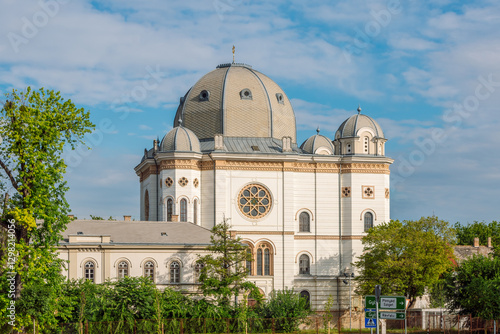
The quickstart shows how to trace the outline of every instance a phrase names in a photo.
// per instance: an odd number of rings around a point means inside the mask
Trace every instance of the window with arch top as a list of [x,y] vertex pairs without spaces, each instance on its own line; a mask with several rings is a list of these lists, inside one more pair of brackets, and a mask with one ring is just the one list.
[[248,247],[246,250],[247,256],[249,259],[246,260],[246,270],[248,275],[251,276],[253,274],[252,271],[252,262],[253,262],[250,258],[252,258],[252,252],[250,248]]
[[299,259],[299,274],[302,275],[309,275],[310,273],[310,260],[308,255],[304,254],[302,254]]
[[369,229],[373,227],[373,214],[370,212],[366,212],[364,215],[364,232],[368,232]]
[[310,293],[308,291],[304,290],[300,292],[300,296],[301,298],[305,298],[307,303],[307,307],[310,307]]
[[170,265],[170,283],[180,283],[180,265],[178,261],[172,261]]
[[198,223],[198,200],[195,199],[193,202],[193,223],[197,225]]
[[120,279],[129,276],[129,266],[128,262],[124,261],[120,261],[118,265],[118,273],[117,277]]
[[149,193],[147,189],[145,192],[144,201],[145,219],[147,221],[149,221]]
[[301,212],[299,216],[299,232],[310,232],[310,215],[306,212]]
[[144,265],[144,277],[146,277],[150,279],[150,280],[154,282],[154,278],[155,264],[151,261],[147,261]]
[[267,243],[263,243],[258,246],[256,253],[256,275],[267,276],[273,275],[273,260],[271,247]]
[[90,261],[87,261],[84,266],[84,275],[86,280],[91,280],[89,281],[95,282],[95,266],[94,262]]
[[187,200],[185,199],[181,199],[180,204],[180,221],[183,222],[187,222]]
[[167,201],[167,221],[172,221],[173,209],[173,201],[170,197]]

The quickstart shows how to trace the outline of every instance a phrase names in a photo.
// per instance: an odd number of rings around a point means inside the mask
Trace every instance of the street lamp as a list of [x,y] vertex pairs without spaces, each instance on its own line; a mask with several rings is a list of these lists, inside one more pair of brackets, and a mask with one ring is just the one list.
[[352,313],[351,301],[352,303],[351,294],[351,279],[355,277],[354,273],[350,273],[344,272],[344,276],[347,278],[343,280],[343,282],[344,284],[349,285],[349,306],[350,324],[350,332],[352,329]]

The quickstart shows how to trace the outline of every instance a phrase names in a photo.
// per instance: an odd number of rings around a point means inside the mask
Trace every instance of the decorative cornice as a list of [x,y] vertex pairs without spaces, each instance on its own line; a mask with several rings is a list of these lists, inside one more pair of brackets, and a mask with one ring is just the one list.
[[164,160],[160,161],[159,169],[161,170],[172,169],[184,169],[201,170],[202,164],[202,162],[198,160],[192,159],[175,159],[171,160]]
[[[329,235],[315,235],[317,236],[311,235],[295,235],[293,240],[340,240],[339,236]],[[362,236],[342,236],[342,240],[360,240],[364,237]]]
[[[210,170],[214,170],[214,163],[217,170],[234,170],[269,171],[303,172],[306,173],[339,173],[341,167],[342,174],[355,173],[390,174],[389,164],[385,163],[344,163],[340,164],[335,162],[303,162],[281,161],[252,161],[230,160],[217,160],[213,161],[209,160],[185,159],[166,159],[159,162],[158,170],[177,169],[188,169],[200,171]],[[137,172],[142,181],[152,174],[157,174],[155,165],[146,165]]]
[[381,163],[350,163],[342,165],[342,174],[353,173],[360,173],[381,174],[390,174],[389,165]]
[[237,235],[253,235],[251,234],[260,235],[294,235],[294,232],[292,231],[278,232],[280,231],[231,231],[233,234],[233,232]]

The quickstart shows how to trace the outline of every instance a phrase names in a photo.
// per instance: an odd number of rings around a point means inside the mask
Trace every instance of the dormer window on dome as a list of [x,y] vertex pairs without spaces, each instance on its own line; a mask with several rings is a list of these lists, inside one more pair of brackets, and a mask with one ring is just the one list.
[[276,93],[276,96],[278,103],[283,104],[284,104],[284,98],[282,93]]
[[210,93],[210,92],[206,90],[202,90],[199,95],[199,101],[209,101]]
[[252,92],[248,89],[247,88],[243,89],[240,93],[240,98],[243,99],[252,100]]

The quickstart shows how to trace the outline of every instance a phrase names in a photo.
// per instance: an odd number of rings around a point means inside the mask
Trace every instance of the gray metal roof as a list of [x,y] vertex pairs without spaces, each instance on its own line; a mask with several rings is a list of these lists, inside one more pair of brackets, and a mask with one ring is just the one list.
[[[173,245],[206,245],[210,244],[211,231],[188,222],[177,223],[171,222],[130,221],[107,221],[85,220],[74,220],[68,224],[67,228],[62,234],[64,239],[59,244],[68,244],[69,240],[69,235],[94,236],[111,236],[111,244],[150,244]],[[166,232],[166,236],[162,236],[162,232]],[[93,243],[84,243],[88,245]]]
[[[262,138],[252,137],[224,137],[224,152],[233,153],[253,153],[260,154],[264,153],[275,154],[282,153],[282,141],[277,139],[266,137]],[[202,153],[214,151],[214,140],[202,140],[200,143]],[[299,154],[303,152],[298,148],[296,144],[292,144],[292,152],[285,152],[288,154]],[[258,147],[258,150],[254,149]]]

